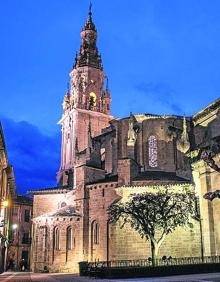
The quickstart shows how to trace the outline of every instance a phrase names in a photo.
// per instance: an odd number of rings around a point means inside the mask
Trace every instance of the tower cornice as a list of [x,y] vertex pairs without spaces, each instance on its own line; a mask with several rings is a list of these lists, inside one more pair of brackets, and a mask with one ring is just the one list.
[[73,109],[63,115],[61,119],[57,122],[57,124],[62,125],[63,121],[69,116],[73,116],[71,115],[75,112],[85,113],[89,114],[88,113],[92,116],[99,118],[104,117],[108,117],[110,121],[115,119],[115,117],[111,115],[99,112],[95,112],[95,111],[80,109],[75,107]]

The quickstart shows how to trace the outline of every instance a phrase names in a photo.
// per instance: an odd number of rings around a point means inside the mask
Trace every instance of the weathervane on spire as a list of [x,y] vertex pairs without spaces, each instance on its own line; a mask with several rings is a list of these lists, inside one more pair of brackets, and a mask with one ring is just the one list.
[[91,17],[92,13],[92,3],[90,1],[89,10],[89,14]]

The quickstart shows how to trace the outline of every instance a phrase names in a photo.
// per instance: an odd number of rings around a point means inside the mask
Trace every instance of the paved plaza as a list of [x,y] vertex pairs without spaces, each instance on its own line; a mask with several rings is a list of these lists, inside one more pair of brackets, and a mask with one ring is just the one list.
[[25,272],[26,273],[16,272],[8,272],[6,273],[0,274],[0,281],[3,282],[25,282],[36,281],[41,282],[52,281],[57,282],[55,281],[78,282],[109,282],[113,281],[122,282],[136,282],[140,281],[153,282],[198,282],[220,282],[220,273],[197,274],[191,275],[171,276],[167,277],[145,278],[121,279],[100,279],[84,277],[80,277],[75,274],[63,274],[59,273],[49,274],[44,274]]

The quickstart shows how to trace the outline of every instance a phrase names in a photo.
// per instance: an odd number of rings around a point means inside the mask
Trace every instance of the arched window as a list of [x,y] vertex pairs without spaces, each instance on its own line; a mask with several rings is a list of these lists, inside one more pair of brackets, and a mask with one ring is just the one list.
[[67,250],[72,250],[73,246],[73,235],[72,228],[70,227],[67,228],[66,238]]
[[60,231],[58,227],[55,227],[54,232],[54,249],[56,250],[60,250]]
[[95,220],[92,224],[92,238],[93,244],[99,244],[99,225]]
[[155,136],[150,136],[148,140],[148,149],[149,165],[150,167],[154,168],[158,166],[158,159],[157,144],[157,140]]

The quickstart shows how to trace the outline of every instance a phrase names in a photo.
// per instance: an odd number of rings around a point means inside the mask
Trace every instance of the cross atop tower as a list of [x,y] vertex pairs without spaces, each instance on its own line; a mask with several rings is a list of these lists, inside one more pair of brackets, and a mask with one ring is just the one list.
[[88,17],[83,29],[84,30],[92,30],[96,31],[95,24],[93,23],[92,16],[92,4],[90,3],[88,15]]
[[92,3],[90,1],[89,10],[89,14],[92,14],[91,10],[92,8]]

